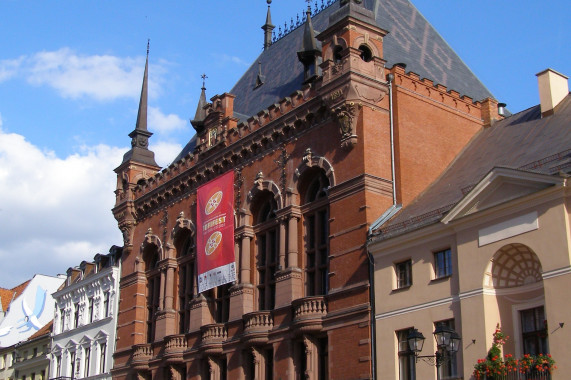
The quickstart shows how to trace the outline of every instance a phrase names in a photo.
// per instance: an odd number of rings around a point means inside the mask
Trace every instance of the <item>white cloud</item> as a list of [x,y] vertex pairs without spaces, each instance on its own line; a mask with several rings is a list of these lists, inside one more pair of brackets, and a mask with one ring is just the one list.
[[159,108],[155,107],[148,107],[148,124],[149,128],[158,132],[164,133],[168,133],[173,131],[185,129],[187,126],[187,122],[175,114],[164,114]]
[[63,97],[76,98],[87,96],[100,100],[107,100],[122,97],[136,97],[140,92],[144,64],[141,59],[123,58],[107,55],[82,56],[75,54],[70,48],[62,48],[56,51],[37,53],[29,59],[29,71],[28,82],[37,85],[49,85],[56,89]]
[[11,78],[16,75],[24,58],[22,57],[16,59],[10,60],[0,60],[0,82],[4,81]]
[[226,54],[214,54],[215,59],[219,61],[225,62],[229,62],[235,64],[245,67],[249,67],[251,63],[246,61],[239,57]]
[[160,141],[153,145],[148,148],[155,153],[155,158],[158,165],[162,167],[167,167],[176,157],[181,151],[183,147],[179,144],[170,142]]
[[110,210],[113,206],[116,178],[113,169],[121,159],[125,149],[102,145],[91,147],[80,147],[80,153],[60,159],[53,152],[40,150],[18,134],[5,132],[0,128],[0,219],[2,223],[0,230],[0,263],[0,277],[5,287],[14,286],[38,273],[52,275],[65,272],[68,267],[78,265],[83,260],[91,260],[96,253],[106,253],[112,244],[122,244],[121,235]]

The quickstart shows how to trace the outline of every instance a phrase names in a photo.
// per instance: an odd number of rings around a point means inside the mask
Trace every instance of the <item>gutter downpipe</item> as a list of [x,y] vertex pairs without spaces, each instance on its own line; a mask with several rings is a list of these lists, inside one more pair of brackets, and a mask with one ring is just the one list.
[[393,102],[392,83],[394,79],[394,75],[390,72],[387,76],[387,81],[389,89],[389,110],[390,132],[391,158],[391,164],[392,184],[393,202],[393,206],[396,206],[397,199],[396,196],[395,166],[394,143],[394,131],[393,108]]
[[[367,246],[371,241],[372,233],[374,229],[383,224],[401,209],[402,205],[397,205],[396,196],[395,166],[394,151],[394,131],[393,108],[393,102],[392,83],[395,76],[391,73],[387,75],[387,83],[389,91],[389,112],[390,134],[391,162],[392,187],[393,201],[393,205],[369,227]],[[369,264],[370,301],[371,309],[370,317],[371,335],[371,362],[372,376],[373,380],[377,379],[376,333],[375,304],[374,268],[375,264],[374,257],[367,248]]]

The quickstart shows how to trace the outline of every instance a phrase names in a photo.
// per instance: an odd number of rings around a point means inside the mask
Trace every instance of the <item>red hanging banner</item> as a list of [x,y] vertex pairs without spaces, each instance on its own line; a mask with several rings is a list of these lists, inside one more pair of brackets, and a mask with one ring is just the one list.
[[207,290],[236,280],[236,273],[234,247],[234,172],[231,171],[207,183],[197,189],[197,256],[198,278],[198,291],[203,292]]

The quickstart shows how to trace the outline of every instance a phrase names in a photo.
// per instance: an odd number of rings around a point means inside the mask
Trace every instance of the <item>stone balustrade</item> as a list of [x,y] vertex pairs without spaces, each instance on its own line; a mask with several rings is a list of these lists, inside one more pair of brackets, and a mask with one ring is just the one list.
[[327,305],[324,296],[314,296],[312,297],[307,297],[293,301],[294,315],[294,326],[300,331],[306,333],[318,331],[322,328],[322,320],[327,314]]
[[175,354],[184,352],[187,348],[187,341],[184,335],[173,335],[165,338],[165,352],[168,356],[168,354]]

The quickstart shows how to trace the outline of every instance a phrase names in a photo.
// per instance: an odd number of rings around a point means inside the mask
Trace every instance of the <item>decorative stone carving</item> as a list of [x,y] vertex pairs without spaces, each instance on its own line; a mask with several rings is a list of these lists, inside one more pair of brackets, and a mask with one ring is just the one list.
[[352,149],[357,142],[356,127],[358,119],[358,106],[353,102],[347,102],[334,109],[333,112],[339,124],[341,139],[341,146],[345,149]]
[[128,222],[122,222],[119,226],[120,229],[122,233],[124,245],[128,246],[132,245],[132,240],[133,228],[134,226],[132,222],[126,221]]
[[261,188],[264,179],[264,175],[262,171],[261,171],[257,173],[254,183],[256,187]]
[[290,156],[287,152],[285,148],[286,147],[282,147],[280,156],[279,158],[274,160],[274,162],[278,165],[281,170],[280,176],[281,188],[282,193],[285,193],[286,189],[287,175],[287,161],[289,160]]

